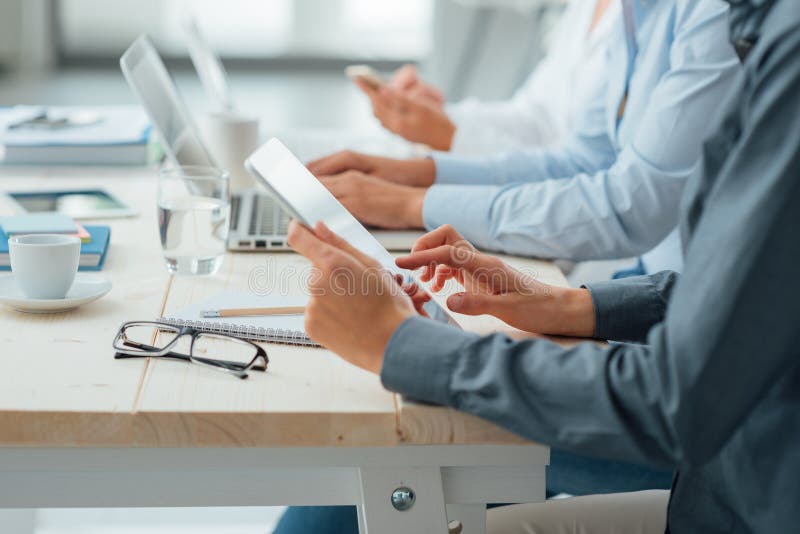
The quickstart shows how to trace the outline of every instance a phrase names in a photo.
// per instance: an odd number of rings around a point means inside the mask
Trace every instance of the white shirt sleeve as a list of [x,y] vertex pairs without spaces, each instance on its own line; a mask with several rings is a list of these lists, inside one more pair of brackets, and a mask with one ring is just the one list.
[[513,99],[508,101],[482,102],[473,99],[469,99],[454,105],[448,106],[447,113],[456,126],[456,130],[450,152],[466,154],[489,154],[494,152],[555,144],[564,137],[565,131],[564,121],[540,101],[528,103]]
[[559,145],[574,128],[580,106],[595,90],[597,84],[603,81],[606,62],[606,48],[619,10],[617,5],[610,6],[598,25],[587,35],[589,24],[594,12],[595,2],[591,0],[573,0],[565,10],[553,32],[548,51],[522,86],[508,100],[483,102],[476,99],[469,99],[447,106],[447,113],[456,126],[456,131],[451,149],[453,153],[480,155],[503,151]]
[[[679,27],[672,43],[661,44],[669,59],[667,73],[653,79],[654,87],[642,86],[642,106],[627,105],[626,119],[635,131],[614,162],[614,147],[600,124],[602,117],[601,108],[586,107],[586,123],[563,148],[513,153],[481,159],[434,154],[437,171],[436,184],[427,191],[423,207],[423,219],[428,229],[447,223],[452,224],[464,237],[480,247],[510,253],[581,261],[626,257],[645,253],[664,239],[676,227],[678,208],[685,182],[697,168],[702,143],[714,124],[715,110],[719,108],[741,67],[729,42],[719,36],[727,36],[727,10],[720,4],[700,4]],[[653,53],[646,58],[653,63],[663,60],[660,54]]]

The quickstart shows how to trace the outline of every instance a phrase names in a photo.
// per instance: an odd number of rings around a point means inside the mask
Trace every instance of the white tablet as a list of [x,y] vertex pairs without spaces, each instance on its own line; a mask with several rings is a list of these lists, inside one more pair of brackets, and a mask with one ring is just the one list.
[[[389,271],[402,274],[406,279],[411,279],[410,273],[397,267],[393,257],[379,242],[278,139],[272,138],[252,154],[245,162],[245,166],[293,218],[312,228],[320,221],[324,222],[331,230],[346,240],[354,247],[377,260]],[[425,311],[434,319],[458,326],[450,315],[440,306],[432,300],[425,305]]]

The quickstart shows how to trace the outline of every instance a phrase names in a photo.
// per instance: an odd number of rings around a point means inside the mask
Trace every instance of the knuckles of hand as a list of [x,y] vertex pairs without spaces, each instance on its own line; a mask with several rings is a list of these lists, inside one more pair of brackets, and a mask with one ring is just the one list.
[[349,163],[354,165],[360,162],[359,156],[354,152],[350,150],[345,150],[340,152],[338,156],[343,163]]
[[341,256],[334,249],[325,247],[318,256],[318,262],[316,266],[321,270],[320,282],[331,275],[334,270],[341,266]]
[[349,188],[355,182],[359,181],[363,181],[365,175],[360,171],[352,169],[346,171],[339,176],[344,180],[340,180]]

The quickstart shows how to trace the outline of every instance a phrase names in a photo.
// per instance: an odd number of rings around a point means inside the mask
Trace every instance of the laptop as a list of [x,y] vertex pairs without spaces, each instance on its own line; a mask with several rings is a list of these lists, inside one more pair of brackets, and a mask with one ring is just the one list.
[[[295,153],[299,155],[302,161],[307,161],[345,149],[354,149],[368,153],[376,153],[384,156],[400,158],[420,155],[419,148],[401,140],[385,135],[376,135],[372,132],[356,132],[321,128],[317,129],[304,128],[274,133]],[[235,110],[237,107],[230,88],[226,71],[220,59],[203,35],[193,17],[189,16],[184,21],[184,30],[191,59],[209,101],[217,108],[223,110]],[[423,234],[419,231],[385,230],[370,229],[388,250],[404,251],[410,250],[416,240]]]
[[[329,128],[300,128],[278,131],[268,126],[269,135],[262,138],[262,142],[273,136],[278,137],[304,162],[341,150],[355,148],[361,151],[400,158],[429,153],[409,143],[380,129],[361,132]],[[238,110],[223,63],[202,33],[194,17],[187,15],[182,24],[191,61],[197,73],[211,108],[217,110]]]
[[193,17],[187,17],[183,24],[188,49],[191,61],[200,79],[203,88],[209,100],[222,110],[234,110],[235,106],[231,91],[227,79],[227,74],[221,60],[205,39]]
[[[181,97],[162,60],[149,38],[143,34],[125,52],[120,60],[121,69],[127,81],[139,99],[159,136],[167,157],[175,164],[219,167],[204,143],[185,103]],[[231,223],[227,246],[229,250],[243,251],[252,250],[289,250],[286,238],[289,219],[288,213],[280,209],[270,196],[253,190],[248,190],[231,195]]]
[[[146,35],[142,35],[125,51],[120,60],[121,69],[128,83],[140,101],[160,139],[167,158],[176,164],[185,165],[219,166],[207,148],[188,108],[181,97],[160,56],[151,41]],[[247,190],[231,195],[231,223],[227,245],[228,249],[234,251],[289,251],[287,237],[289,214],[279,206],[269,194],[255,190]],[[420,233],[408,232],[376,231],[377,235],[389,250],[409,250]]]

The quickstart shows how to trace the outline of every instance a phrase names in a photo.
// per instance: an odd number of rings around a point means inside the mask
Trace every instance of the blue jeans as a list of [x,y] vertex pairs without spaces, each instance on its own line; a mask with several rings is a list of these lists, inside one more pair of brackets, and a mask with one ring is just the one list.
[[[572,495],[584,495],[635,491],[649,489],[667,489],[671,487],[672,473],[620,462],[596,459],[556,450],[551,450],[550,464],[547,468],[547,493],[548,497],[561,493],[568,493]],[[331,507],[289,507],[272,534],[358,534],[357,512],[355,506],[333,506]]]
[[358,523],[356,506],[303,506],[301,507],[289,507],[281,518],[272,534],[358,534]]
[[641,257],[637,259],[637,263],[629,268],[621,270],[616,272],[612,275],[612,279],[616,280],[619,279],[636,276],[639,276],[647,274],[643,263]]

